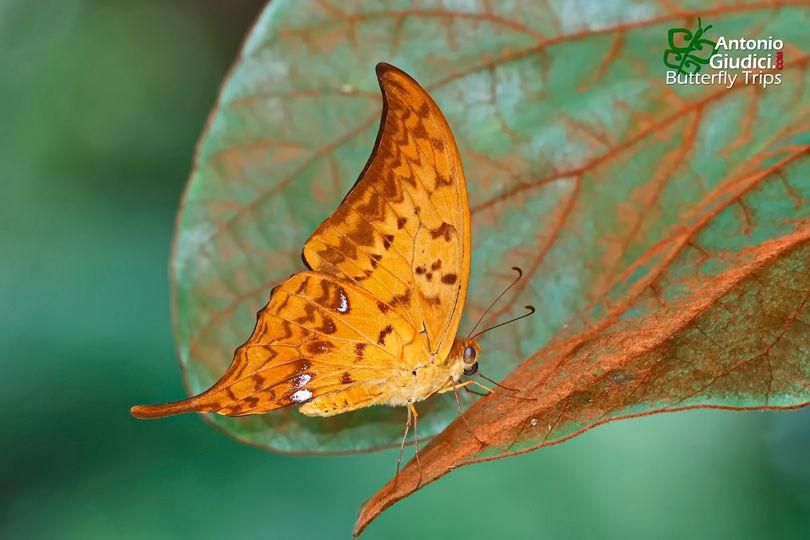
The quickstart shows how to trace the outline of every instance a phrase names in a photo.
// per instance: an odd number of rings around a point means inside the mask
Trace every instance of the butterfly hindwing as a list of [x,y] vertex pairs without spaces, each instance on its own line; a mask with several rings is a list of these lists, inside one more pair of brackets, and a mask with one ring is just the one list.
[[[396,314],[383,315],[375,308],[376,301],[369,293],[338,277],[314,272],[303,272],[295,275],[275,289],[269,302],[258,314],[255,329],[249,340],[237,349],[231,367],[211,389],[192,399],[193,410],[235,416],[261,413],[290,405],[303,404],[314,414],[327,415],[384,401],[383,385],[398,365],[401,357],[420,342],[412,326]],[[320,396],[342,391],[346,398],[337,403],[334,399],[319,402]]]

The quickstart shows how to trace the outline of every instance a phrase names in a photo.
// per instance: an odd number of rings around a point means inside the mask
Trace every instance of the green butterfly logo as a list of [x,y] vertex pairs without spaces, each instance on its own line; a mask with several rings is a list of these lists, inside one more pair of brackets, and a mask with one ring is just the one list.
[[[704,65],[708,64],[710,59],[717,51],[716,42],[703,38],[704,34],[713,26],[702,27],[702,21],[698,17],[698,29],[694,33],[685,28],[673,28],[668,30],[668,44],[669,48],[664,51],[663,60],[666,66],[673,69],[682,74],[698,73]],[[680,47],[677,43],[681,43]]]

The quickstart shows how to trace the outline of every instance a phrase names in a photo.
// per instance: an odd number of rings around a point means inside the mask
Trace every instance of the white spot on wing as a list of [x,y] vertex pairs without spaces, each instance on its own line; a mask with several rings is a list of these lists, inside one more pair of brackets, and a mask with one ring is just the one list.
[[344,292],[340,290],[339,294],[340,300],[340,304],[337,309],[338,311],[342,313],[346,313],[348,310],[348,300]]
[[309,382],[312,378],[310,374],[305,373],[298,376],[294,379],[295,388],[300,389]]
[[310,399],[312,396],[312,392],[306,389],[302,389],[297,391],[290,396],[291,401],[294,403],[300,403]]

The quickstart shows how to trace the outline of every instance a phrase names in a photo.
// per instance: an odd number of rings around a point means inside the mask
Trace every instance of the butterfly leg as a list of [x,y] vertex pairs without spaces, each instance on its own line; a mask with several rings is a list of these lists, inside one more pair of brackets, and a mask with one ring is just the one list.
[[[476,380],[469,380],[464,382],[474,384],[490,393],[494,393],[496,391],[491,388]],[[536,398],[529,398],[508,394],[510,393],[504,393],[500,394],[517,400],[526,401],[536,401]],[[498,386],[503,388],[512,390],[517,391],[516,389],[511,389],[507,387],[503,387],[501,384],[495,383]],[[473,392],[469,388],[468,391]]]
[[400,470],[401,462],[403,457],[405,444],[407,440],[408,433],[409,433],[412,420],[412,413],[410,408],[406,408],[407,416],[405,428],[396,465],[396,470],[394,482],[391,489],[391,493],[395,489],[398,481],[398,475]]
[[480,444],[484,445],[485,443],[475,433],[467,419],[462,410],[460,398],[459,393],[459,388],[463,388],[468,389],[467,386],[473,381],[467,381],[460,385],[456,385],[455,380],[451,376],[449,380],[452,386],[452,387],[457,405],[458,412],[470,433]]
[[495,390],[483,384],[478,381],[471,379],[467,381],[466,380],[464,384],[473,384],[485,390],[490,393],[495,393]]
[[501,384],[495,380],[485,375],[479,370],[477,371],[476,376],[480,377],[498,387],[515,393],[519,393],[519,390],[515,388],[505,386]]
[[408,402],[408,407],[413,419],[414,432],[415,450],[414,454],[417,465],[419,472],[419,478],[417,484],[417,486],[421,485],[422,477],[422,471],[421,464],[419,458],[419,452],[418,427],[418,414],[412,402]]
[[442,387],[443,388],[435,393],[439,394],[444,393],[451,391],[459,390],[466,387],[474,381],[469,380],[459,384],[455,384],[455,381],[450,377],[446,386]]
[[472,393],[479,395],[489,395],[487,394],[481,394],[473,391],[468,388],[468,385],[474,384],[484,389],[489,393],[494,393],[494,390],[475,380],[470,379],[459,384],[455,384],[455,382],[452,378],[448,381],[452,384],[452,386],[448,385],[436,393],[444,393],[452,390],[454,391],[462,389],[462,388]]

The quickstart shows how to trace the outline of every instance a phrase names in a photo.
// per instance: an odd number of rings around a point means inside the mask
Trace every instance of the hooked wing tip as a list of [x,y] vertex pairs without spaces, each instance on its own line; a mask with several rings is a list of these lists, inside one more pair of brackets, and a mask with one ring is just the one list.
[[389,77],[390,76],[401,76],[405,77],[409,79],[414,79],[401,69],[393,65],[386,62],[379,62],[376,66],[375,71],[378,79],[382,80],[385,75],[390,73]]
[[385,72],[389,70],[402,71],[394,66],[386,62],[380,62],[376,64],[375,70],[378,76],[381,76]]

